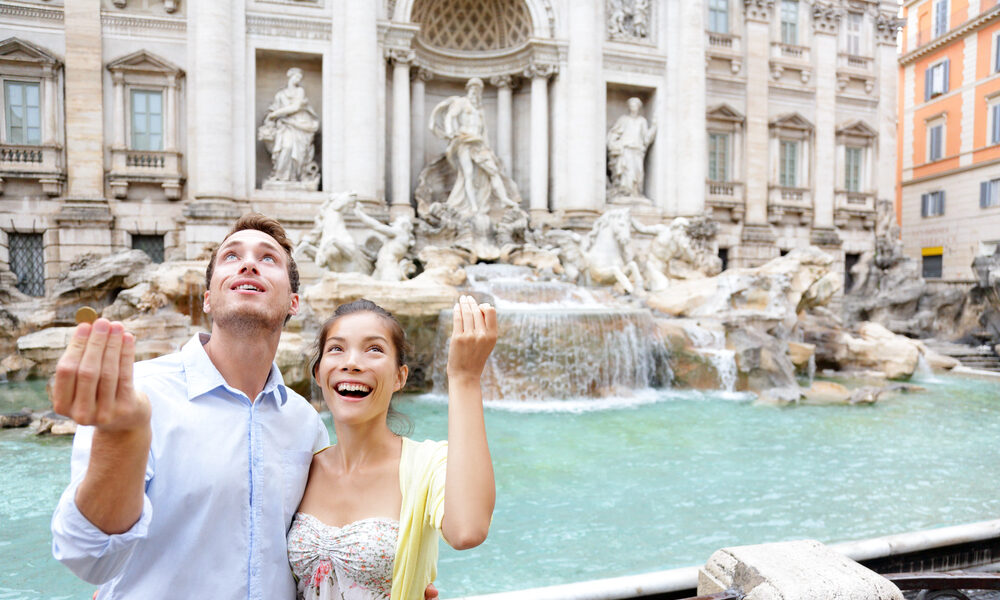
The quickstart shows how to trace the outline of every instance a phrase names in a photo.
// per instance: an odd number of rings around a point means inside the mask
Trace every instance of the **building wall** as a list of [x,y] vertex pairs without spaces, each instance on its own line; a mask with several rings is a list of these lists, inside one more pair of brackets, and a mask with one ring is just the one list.
[[[1000,6],[986,1],[951,0],[947,32],[933,38],[934,0],[911,0],[903,6],[905,20],[903,53],[900,58],[901,112],[899,123],[900,133],[898,216],[901,224],[905,253],[920,261],[923,253],[942,249],[942,278],[972,280],[971,262],[978,252],[989,250],[1000,237],[1000,206],[980,207],[980,184],[1000,177],[1000,144],[990,143],[989,103],[1000,95],[1000,76],[996,72],[996,37],[1000,30]],[[925,100],[925,79],[927,68],[945,59],[949,61],[949,83],[946,93]],[[946,127],[943,156],[932,162],[927,155],[927,120],[943,118]],[[944,215],[921,216],[922,194],[941,190],[945,193]]]

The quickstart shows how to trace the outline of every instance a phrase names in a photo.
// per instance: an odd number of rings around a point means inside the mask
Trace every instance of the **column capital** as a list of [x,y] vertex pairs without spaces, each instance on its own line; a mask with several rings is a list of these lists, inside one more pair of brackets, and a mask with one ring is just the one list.
[[744,10],[746,19],[749,20],[764,22],[770,22],[771,18],[771,14],[774,4],[774,0],[744,0]]
[[510,75],[499,75],[490,77],[489,82],[492,86],[499,88],[513,88],[514,84],[514,78]]
[[384,53],[386,60],[387,60],[395,65],[403,65],[410,66],[415,61],[416,57],[414,50],[407,48],[386,48]]
[[837,6],[829,2],[817,2],[813,4],[812,12],[814,32],[822,34],[831,34],[835,35],[838,33],[841,20],[843,16],[843,11]]
[[895,48],[897,41],[897,37],[899,32],[905,24],[905,20],[897,17],[890,13],[879,13],[875,20],[876,39],[879,45],[890,45]]
[[124,82],[124,71],[112,71],[112,80],[115,85],[122,85]]
[[545,63],[537,62],[532,59],[522,72],[523,77],[531,79],[538,77],[547,78],[555,75],[558,71],[558,65],[554,63]]
[[423,67],[419,67],[414,70],[413,76],[415,80],[419,80],[426,83],[428,81],[432,80],[435,76],[433,72]]

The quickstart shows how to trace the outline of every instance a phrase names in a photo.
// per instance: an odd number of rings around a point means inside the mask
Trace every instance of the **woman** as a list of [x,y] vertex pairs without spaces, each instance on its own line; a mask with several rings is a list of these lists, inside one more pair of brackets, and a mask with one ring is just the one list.
[[455,306],[447,370],[449,385],[448,442],[416,442],[396,434],[388,427],[391,395],[403,387],[407,377],[404,330],[391,314],[367,299],[340,306],[320,331],[312,373],[332,414],[338,443],[315,454],[304,495],[288,535],[289,558],[298,581],[298,597],[324,600],[419,599],[435,576],[439,533],[454,549],[474,548],[486,539],[495,500],[494,476],[485,433],[480,379],[485,363],[496,342],[496,316],[494,308],[464,295]]

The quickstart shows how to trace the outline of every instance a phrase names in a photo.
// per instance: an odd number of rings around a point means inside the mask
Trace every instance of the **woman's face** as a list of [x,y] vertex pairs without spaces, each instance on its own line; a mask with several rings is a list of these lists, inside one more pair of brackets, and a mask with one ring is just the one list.
[[383,317],[370,312],[357,312],[340,317],[329,329],[316,370],[316,379],[335,421],[344,424],[360,424],[379,418],[384,424],[392,394],[403,387],[408,373],[407,366],[397,366],[397,350],[393,344],[389,325]]

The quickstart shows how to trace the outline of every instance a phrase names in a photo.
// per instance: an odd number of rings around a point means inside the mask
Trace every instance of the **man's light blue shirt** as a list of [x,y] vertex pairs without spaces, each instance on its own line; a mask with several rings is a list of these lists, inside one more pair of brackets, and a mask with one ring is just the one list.
[[286,386],[274,363],[263,391],[254,401],[227,384],[202,347],[208,336],[201,333],[186,343],[180,352],[135,364],[135,386],[149,396],[152,407],[152,441],[146,470],[143,514],[128,532],[109,536],[95,527],[78,511],[74,496],[88,466],[93,428],[80,427],[73,442],[71,483],[63,493],[52,520],[53,555],[86,581],[101,585],[99,598],[195,598],[265,600],[294,599],[296,587],[287,561],[286,534],[305,487],[312,454],[329,444],[329,435],[312,405]]

